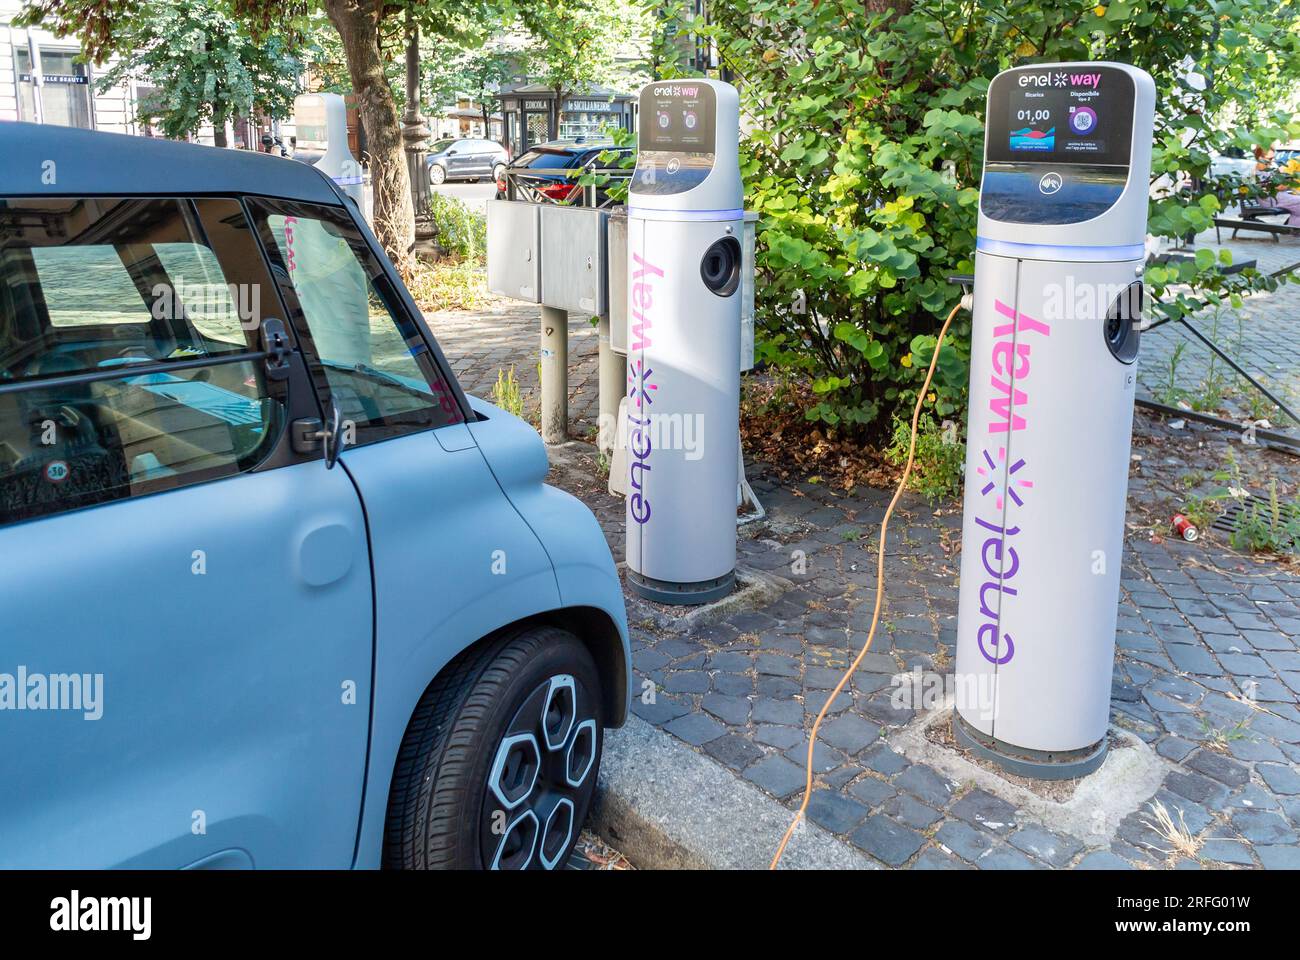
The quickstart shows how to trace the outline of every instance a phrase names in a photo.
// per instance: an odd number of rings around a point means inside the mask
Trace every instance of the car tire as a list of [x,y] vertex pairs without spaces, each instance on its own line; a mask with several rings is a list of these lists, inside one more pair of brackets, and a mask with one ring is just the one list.
[[493,169],[493,181],[499,181],[504,177],[507,167],[505,164],[497,164]]
[[429,177],[431,185],[441,185],[447,180],[447,172],[445,168],[438,164],[432,164],[429,169]]
[[556,869],[565,866],[590,806],[599,770],[603,728],[599,676],[589,651],[571,632],[553,627],[534,627],[467,651],[450,663],[424,694],[406,730],[390,790],[385,837],[385,867],[405,869]]

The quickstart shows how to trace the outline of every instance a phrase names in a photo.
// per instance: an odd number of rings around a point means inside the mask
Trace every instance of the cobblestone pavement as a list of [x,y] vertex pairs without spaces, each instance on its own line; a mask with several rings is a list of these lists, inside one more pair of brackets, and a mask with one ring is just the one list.
[[[470,311],[441,311],[426,314],[426,320],[448,359],[463,389],[468,393],[490,400],[499,373],[513,367],[521,388],[526,418],[537,425],[540,391],[538,371],[540,328],[540,310],[539,306],[495,298],[485,307]],[[571,314],[569,324],[569,413],[571,434],[582,438],[597,426],[598,418],[597,331],[588,318]]]
[[[886,559],[888,601],[874,647],[850,686],[834,703],[817,745],[811,819],[888,866],[915,868],[1001,868],[1300,867],[1300,574],[1235,552],[1213,531],[1192,545],[1160,533],[1194,482],[1223,463],[1231,448],[1256,490],[1274,476],[1294,493],[1300,459],[1243,444],[1233,435],[1191,423],[1179,429],[1139,411],[1136,421],[1112,706],[1112,723],[1152,746],[1168,767],[1155,798],[1194,836],[1195,856],[1167,855],[1172,843],[1148,825],[1156,820],[1149,805],[1129,812],[1103,840],[1049,829],[1025,808],[903,756],[889,743],[918,715],[891,703],[894,676],[915,669],[950,674],[954,653],[960,513],[955,504],[936,511],[909,495],[893,523]],[[792,585],[774,601],[692,629],[684,629],[680,612],[628,597],[636,674],[654,686],[653,703],[636,700],[635,713],[792,807],[799,801],[811,721],[865,638],[873,596],[876,536],[890,492],[860,488],[847,495],[816,484],[781,485],[760,464],[751,466],[751,482],[768,510],[768,520],[741,528],[740,561],[744,567],[775,573]],[[537,308],[499,305],[482,312],[432,315],[431,324],[467,391],[488,397],[498,370],[515,364],[527,397],[536,390]],[[616,559],[622,559],[623,502],[604,491],[593,449],[579,444],[562,454],[550,480],[581,497],[599,516]],[[582,436],[596,411],[595,332],[585,320],[573,320],[570,328],[573,435]],[[1280,332],[1300,313],[1288,311],[1275,325]]]
[[[1198,329],[1221,346],[1250,373],[1263,382],[1295,410],[1300,404],[1300,284],[1288,283],[1273,291],[1250,296],[1241,312],[1225,308],[1219,315],[1207,310],[1192,320]],[[1228,412],[1235,418],[1266,418],[1277,425],[1283,418],[1227,366],[1179,324],[1166,324],[1143,334],[1139,359],[1139,383],[1143,393],[1170,405],[1180,398],[1200,409],[1203,404]],[[1213,250],[1228,249],[1236,263],[1254,259],[1260,272],[1274,272],[1300,263],[1300,237],[1281,238],[1276,242],[1267,235],[1242,233],[1233,241],[1229,230],[1222,230],[1222,244],[1216,243],[1213,229],[1198,236],[1196,246]],[[1175,350],[1179,344],[1185,344],[1175,361]]]
[[[851,685],[832,706],[815,753],[816,780],[809,817],[890,867],[932,868],[1251,866],[1300,868],[1300,576],[1245,560],[1210,537],[1193,545],[1169,538],[1153,544],[1149,526],[1133,530],[1126,547],[1112,707],[1112,723],[1149,743],[1169,766],[1156,797],[1200,842],[1198,858],[1166,858],[1170,843],[1145,823],[1156,819],[1148,806],[1129,812],[1104,844],[1049,830],[1009,802],[900,755],[887,742],[918,715],[892,704],[893,676],[916,669],[951,674],[955,636],[960,510],[935,510],[908,496],[892,527],[886,555],[887,602],[875,643]],[[874,595],[876,537],[889,492],[866,489],[847,496],[814,484],[774,484],[760,464],[750,478],[769,513],[767,522],[741,528],[740,564],[787,578],[794,586],[771,603],[692,630],[681,630],[680,612],[628,596],[636,674],[654,685],[654,703],[634,702],[634,712],[788,804],[798,805],[811,721],[864,640]],[[591,483],[574,482],[574,471],[554,471],[550,480],[581,496],[598,514],[616,555],[621,558],[623,503]],[[1163,510],[1145,501],[1155,494],[1137,463],[1129,518]],[[1226,443],[1207,430],[1200,444]],[[1143,417],[1141,428],[1165,429]],[[1281,462],[1285,455],[1253,451]]]

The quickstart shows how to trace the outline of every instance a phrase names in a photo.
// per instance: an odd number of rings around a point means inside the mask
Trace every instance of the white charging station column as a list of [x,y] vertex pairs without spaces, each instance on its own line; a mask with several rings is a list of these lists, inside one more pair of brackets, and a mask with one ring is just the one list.
[[1117,63],[1062,63],[1013,68],[998,75],[989,87],[984,168],[978,221],[957,654],[957,716],[953,725],[959,740],[1018,774],[1051,779],[1081,776],[1102,763],[1106,749],[1133,409],[1154,109],[1154,85],[1147,72]]
[[723,597],[734,587],[738,429],[743,193],[738,164],[739,117],[737,92],[731,85],[706,78],[649,83],[641,91],[639,105],[639,153],[628,196],[628,336],[626,553],[631,587],[640,595],[665,603],[696,604]]

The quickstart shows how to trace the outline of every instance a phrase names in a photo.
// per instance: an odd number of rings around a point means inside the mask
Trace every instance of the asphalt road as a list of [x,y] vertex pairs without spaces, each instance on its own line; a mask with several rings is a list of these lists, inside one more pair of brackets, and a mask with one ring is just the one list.
[[465,203],[472,208],[482,212],[486,211],[486,201],[494,197],[496,192],[495,183],[489,178],[484,178],[477,183],[463,182],[465,181],[446,182],[440,186],[430,186],[433,192],[453,197]]

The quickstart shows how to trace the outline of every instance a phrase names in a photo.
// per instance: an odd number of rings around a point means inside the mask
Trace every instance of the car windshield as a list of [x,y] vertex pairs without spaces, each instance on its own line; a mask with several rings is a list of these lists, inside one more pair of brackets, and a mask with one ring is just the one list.
[[429,149],[429,153],[441,153],[458,142],[454,139],[443,139],[433,143]]

